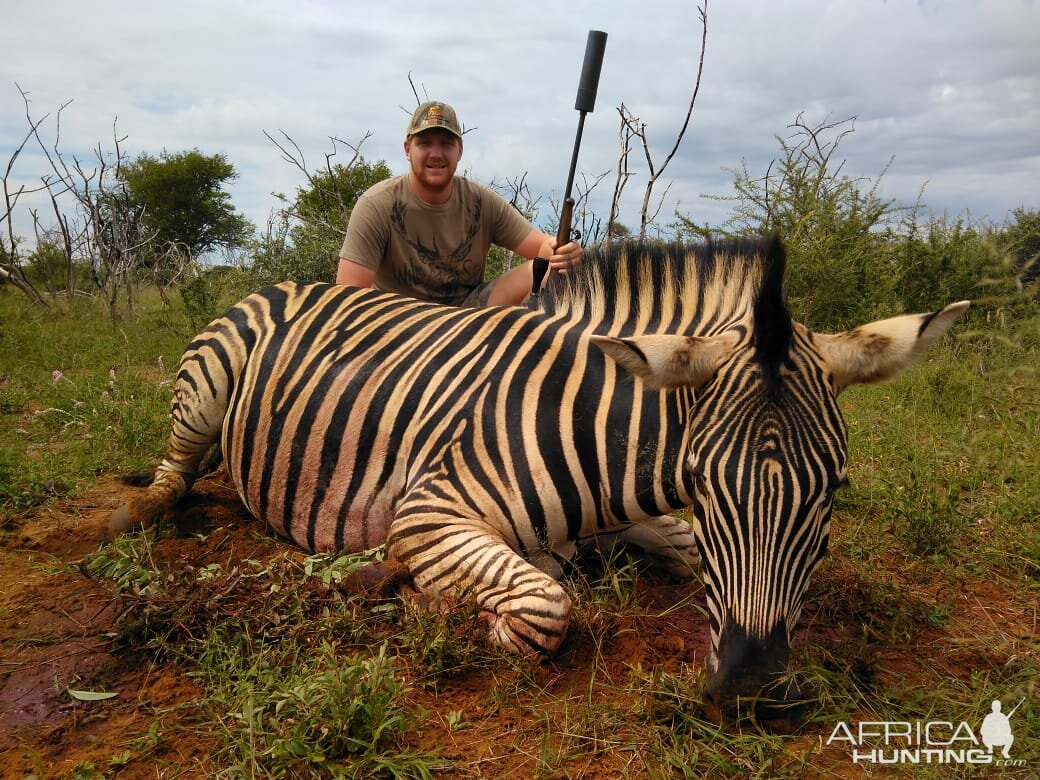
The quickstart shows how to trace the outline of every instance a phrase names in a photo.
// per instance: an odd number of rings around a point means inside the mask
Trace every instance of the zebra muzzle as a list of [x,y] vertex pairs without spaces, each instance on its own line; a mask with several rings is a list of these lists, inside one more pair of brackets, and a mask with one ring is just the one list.
[[780,622],[765,638],[751,637],[743,627],[728,619],[720,637],[716,667],[708,673],[702,706],[711,719],[719,723],[751,720],[771,730],[784,731],[792,729],[802,720],[807,703],[797,685],[787,675],[790,650],[786,624]]

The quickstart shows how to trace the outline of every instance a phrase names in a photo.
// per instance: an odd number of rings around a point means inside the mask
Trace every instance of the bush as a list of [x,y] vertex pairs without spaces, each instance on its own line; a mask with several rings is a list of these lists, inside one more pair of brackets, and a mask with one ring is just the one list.
[[[55,242],[45,240],[41,242],[29,256],[25,272],[30,282],[39,289],[51,293],[62,292],[68,289],[68,268],[65,250]],[[94,288],[87,265],[80,260],[73,263],[73,281],[74,289],[83,290]]]
[[362,193],[378,182],[390,177],[391,171],[384,161],[370,163],[360,156],[347,165],[333,165],[325,170],[307,174],[309,187],[298,187],[294,198],[278,195],[285,205],[270,222],[266,234],[257,239],[251,247],[252,265],[259,287],[284,281],[333,282],[336,276],[339,254],[351,210]]
[[1040,279],[1040,211],[1035,210],[1029,211],[1022,206],[1012,211],[1013,221],[1006,222],[998,237],[999,246],[1008,256],[1015,271],[1019,273],[1023,284],[1031,284]]
[[893,264],[896,297],[905,311],[926,311],[946,303],[976,297],[980,283],[987,271],[996,268],[998,258],[994,244],[989,240],[985,230],[966,223],[964,219],[949,220],[933,218],[923,225],[912,217],[906,221],[905,233],[890,233],[887,237]]
[[229,713],[219,721],[227,731],[221,757],[237,775],[280,777],[431,777],[435,762],[430,757],[402,749],[402,736],[416,730],[425,713],[409,705],[410,687],[399,678],[397,661],[388,655],[385,643],[369,656],[340,655],[327,643],[310,652],[297,648],[269,648],[256,656],[250,642],[239,635],[228,637],[215,630],[206,642],[201,653],[202,675],[212,692],[211,702]]
[[252,269],[230,266],[218,266],[202,270],[193,278],[180,287],[180,294],[193,329],[199,330],[214,319],[220,316],[243,298],[264,285],[258,284],[257,275]]
[[[763,177],[754,177],[745,166],[734,172],[735,195],[716,198],[735,202],[733,214],[720,233],[780,233],[788,250],[787,294],[794,317],[817,330],[837,330],[908,311],[929,311],[947,303],[991,294],[994,280],[1001,286],[1010,276],[1000,263],[1000,252],[989,228],[969,223],[965,218],[921,217],[919,204],[908,208],[880,199],[877,191],[884,171],[870,185],[869,180],[842,175],[844,164],[833,161],[840,142],[853,132],[850,120],[810,127],[800,117],[792,124],[793,136],[779,139],[782,153]],[[1008,250],[1024,256],[1040,242],[1040,220],[1023,212],[1019,216],[1023,237],[1008,241]],[[701,236],[715,232],[680,215],[677,227],[681,234]]]
[[331,282],[335,280],[339,253],[343,239],[342,234],[329,228],[301,225],[289,229],[287,215],[280,216],[280,224],[271,226],[266,234],[255,241],[250,248],[252,262],[251,267],[256,288],[287,281],[316,282]]

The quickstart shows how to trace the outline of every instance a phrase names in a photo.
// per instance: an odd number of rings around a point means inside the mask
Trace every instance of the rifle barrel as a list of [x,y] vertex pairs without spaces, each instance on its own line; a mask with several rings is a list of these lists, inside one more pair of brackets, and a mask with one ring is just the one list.
[[581,141],[586,114],[583,110],[579,117],[579,121],[575,138],[573,150],[565,191],[565,199],[571,197]]

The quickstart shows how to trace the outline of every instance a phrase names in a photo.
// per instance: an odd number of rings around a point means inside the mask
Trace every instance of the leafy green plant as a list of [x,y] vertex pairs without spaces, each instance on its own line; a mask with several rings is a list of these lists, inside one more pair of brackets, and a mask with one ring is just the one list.
[[895,284],[893,291],[903,311],[929,311],[950,302],[978,297],[979,285],[987,276],[1000,272],[997,249],[986,228],[968,223],[965,218],[947,219],[922,219],[919,207],[905,213],[898,230],[890,228],[883,250],[890,254]]
[[218,266],[211,268],[199,268],[193,277],[179,287],[179,291],[185,310],[194,330],[200,330],[211,321],[222,315],[234,305],[251,293],[261,288],[257,275],[252,269],[232,266]]
[[949,486],[937,488],[931,485],[925,486],[916,472],[912,470],[906,475],[901,475],[901,485],[892,485],[892,492],[897,496],[893,510],[897,527],[897,532],[906,543],[909,553],[920,556],[942,555],[957,547],[966,539],[971,527],[970,519],[961,511],[957,491]]
[[284,207],[270,222],[265,232],[254,240],[250,247],[251,267],[259,287],[289,280],[321,282],[333,282],[336,276],[337,260],[351,211],[359,196],[376,183],[390,177],[391,172],[384,160],[371,163],[358,156],[347,165],[329,164],[324,171],[306,172],[302,157],[297,158],[286,148],[282,148],[284,158],[292,161],[306,173],[309,187],[298,187],[293,197],[277,195]]
[[399,611],[400,626],[394,638],[415,673],[423,684],[436,688],[442,679],[448,679],[469,673],[475,668],[489,664],[501,656],[501,652],[486,644],[487,624],[479,618],[473,604],[465,602],[435,610],[431,605],[412,600],[406,600]]
[[200,656],[201,676],[211,692],[210,707],[225,736],[220,758],[231,770],[252,776],[258,771],[269,777],[410,777],[429,778],[437,760],[402,747],[403,737],[416,727],[424,713],[407,705],[409,688],[398,676],[397,665],[383,644],[374,653],[363,656],[342,656],[327,642],[310,653],[299,646],[265,648],[256,654],[252,641],[234,638],[217,631],[209,636]]
[[780,233],[788,253],[787,295],[796,318],[816,330],[839,330],[907,311],[928,311],[955,300],[980,297],[980,287],[1000,272],[1000,260],[990,227],[962,218],[951,219],[926,215],[920,202],[907,206],[883,199],[879,193],[885,170],[872,180],[845,174],[845,161],[838,158],[839,147],[855,132],[854,119],[812,125],[800,114],[789,127],[790,135],[778,138],[780,153],[763,176],[749,170],[746,164],[734,171],[734,194],[713,197],[734,203],[732,214],[721,230],[702,227],[680,214],[675,227],[681,237],[720,233]]
[[151,556],[152,544],[157,532],[154,528],[136,535],[125,534],[84,557],[81,565],[86,574],[94,579],[102,578],[112,581],[116,593],[125,593],[144,598],[151,596],[160,585],[162,574],[157,568]]
[[1010,256],[1013,269],[1018,273],[1023,284],[1034,285],[1034,291],[1040,290],[1035,284],[1040,278],[1040,210],[1019,207],[1011,211],[1011,217],[1004,225],[998,236],[999,245]]

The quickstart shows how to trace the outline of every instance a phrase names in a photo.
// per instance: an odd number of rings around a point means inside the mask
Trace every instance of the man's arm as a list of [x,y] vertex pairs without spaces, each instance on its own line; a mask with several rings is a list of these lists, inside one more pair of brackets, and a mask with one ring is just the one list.
[[376,275],[374,271],[356,262],[340,257],[337,273],[336,284],[353,286],[363,288],[367,288],[372,286]]
[[389,240],[391,198],[387,193],[386,185],[391,184],[393,180],[378,183],[361,195],[351,211],[344,240],[339,252],[336,279],[337,284],[367,288],[372,286]]
[[556,250],[556,238],[543,233],[535,228],[516,246],[511,250],[524,257],[529,261],[513,268],[495,281],[488,298],[489,305],[518,305],[523,303],[531,292],[533,277],[531,258],[540,257],[550,260],[550,269],[565,274],[570,267],[581,262],[583,250],[577,242],[571,242]]

